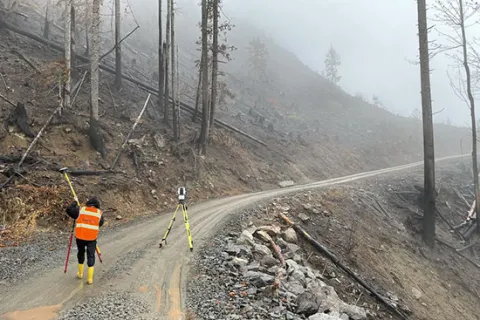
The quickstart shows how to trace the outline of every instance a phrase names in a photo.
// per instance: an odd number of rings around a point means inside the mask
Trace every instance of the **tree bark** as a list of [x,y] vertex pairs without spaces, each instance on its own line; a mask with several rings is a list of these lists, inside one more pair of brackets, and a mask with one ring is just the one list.
[[164,105],[164,122],[166,125],[170,125],[170,114],[169,93],[169,68],[170,58],[171,44],[170,40],[171,32],[170,30],[171,18],[170,14],[171,10],[171,4],[170,0],[167,0],[167,11],[166,32],[165,30],[166,36],[166,41],[164,50],[165,56],[165,82]]
[[202,68],[203,62],[201,58],[201,61],[199,65],[198,82],[196,92],[195,107],[195,111],[192,117],[192,121],[195,123],[198,117],[198,109],[200,101],[201,91],[200,92],[202,81]]
[[99,36],[100,14],[100,0],[93,0],[92,13],[92,47],[90,60],[91,62],[91,110],[90,114],[92,119],[99,120],[99,107],[98,103],[99,85]]
[[75,4],[74,0],[70,0],[72,1],[71,10],[71,56],[70,54],[71,60],[71,68],[73,71],[76,67],[76,17]]
[[72,57],[71,50],[71,26],[72,0],[67,0],[65,3],[65,14],[64,37],[64,42],[65,50],[64,54],[65,64],[65,69],[63,77],[62,82],[64,82],[64,87],[63,108],[69,108],[70,106],[71,77],[71,55]]
[[171,42],[170,46],[171,50],[171,63],[172,67],[171,78],[171,84],[172,108],[172,116],[173,132],[174,140],[177,141],[179,140],[179,134],[177,114],[176,83],[176,77],[177,73],[176,69],[177,65],[176,66],[175,48],[176,50],[175,41],[175,29],[174,0],[168,0],[169,2],[170,17],[171,23],[170,27],[171,37]]
[[202,120],[200,136],[198,143],[199,153],[204,155],[206,152],[207,145],[209,133],[209,96],[208,92],[209,87],[208,68],[208,24],[208,15],[207,0],[202,0],[202,23],[201,27],[202,33],[202,40],[201,38],[202,48],[201,50],[202,54],[202,60],[204,64],[202,68]]
[[[478,199],[479,195],[479,180],[478,173],[477,150],[477,140],[475,106],[475,100],[473,96],[472,90],[471,77],[471,72],[468,60],[467,41],[465,28],[464,5],[463,0],[459,0],[459,8],[460,24],[462,39],[463,65],[465,70],[466,78],[467,94],[470,106],[471,115],[472,135],[472,161],[473,177],[475,193],[475,198],[477,217],[478,219],[478,214],[480,206]],[[477,230],[480,234],[480,223],[477,223]]]
[[43,36],[44,38],[49,39],[50,29],[49,11],[50,4],[50,0],[48,0],[46,4],[46,10],[44,23]]
[[427,245],[433,248],[435,244],[435,172],[434,149],[434,136],[433,131],[432,108],[430,84],[429,50],[428,45],[428,32],[427,23],[426,0],[417,0],[418,20],[419,48],[420,58],[421,88],[422,102],[423,124],[424,154],[424,201],[423,234],[423,238]]
[[115,42],[116,50],[115,54],[116,62],[115,66],[116,68],[115,85],[117,90],[121,88],[122,78],[122,70],[121,47],[121,43],[120,45],[121,37],[121,9],[120,0],[115,0]]
[[158,26],[159,30],[158,49],[158,69],[159,67],[158,73],[159,77],[158,90],[159,94],[158,103],[158,107],[161,112],[164,107],[164,86],[165,82],[164,69],[163,47],[163,36],[162,13],[162,0],[158,0]]
[[218,31],[219,8],[219,0],[213,0],[213,37],[212,60],[212,73],[211,96],[211,104],[210,117],[209,122],[211,127],[215,126],[214,125],[214,119],[217,101],[217,93],[218,87],[217,83],[218,73],[218,35],[219,29]]

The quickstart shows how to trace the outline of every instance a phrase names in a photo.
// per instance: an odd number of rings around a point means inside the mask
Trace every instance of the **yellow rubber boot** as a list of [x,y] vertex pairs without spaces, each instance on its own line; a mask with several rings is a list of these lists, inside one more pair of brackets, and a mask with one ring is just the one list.
[[78,264],[78,270],[77,277],[78,279],[82,279],[83,277],[84,268],[84,264]]
[[88,275],[87,282],[88,284],[92,284],[93,282],[94,271],[94,267],[88,267]]

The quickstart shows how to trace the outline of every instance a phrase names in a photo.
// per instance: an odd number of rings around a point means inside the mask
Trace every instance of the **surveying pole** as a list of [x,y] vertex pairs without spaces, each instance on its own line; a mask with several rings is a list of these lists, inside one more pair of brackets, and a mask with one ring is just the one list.
[[182,211],[183,217],[190,251],[193,251],[193,241],[191,233],[190,228],[187,210],[186,199],[186,187],[180,187],[177,191],[178,199],[178,203],[175,211],[171,219],[163,237],[159,245],[160,249],[164,244],[167,245],[167,238],[171,230],[176,219],[176,214],[181,207]]

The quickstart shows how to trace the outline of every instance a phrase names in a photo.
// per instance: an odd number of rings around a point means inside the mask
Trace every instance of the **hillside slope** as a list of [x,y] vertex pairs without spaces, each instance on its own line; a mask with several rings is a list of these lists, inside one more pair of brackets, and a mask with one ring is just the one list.
[[[207,157],[198,157],[194,151],[194,140],[199,129],[186,113],[182,114],[182,138],[179,144],[172,143],[170,129],[161,122],[157,108],[149,107],[120,161],[121,174],[97,177],[80,177],[73,180],[82,200],[93,194],[100,196],[110,222],[116,217],[120,220],[172,208],[175,202],[175,189],[186,183],[192,201],[274,187],[282,180],[292,180],[299,183],[403,163],[421,158],[420,125],[412,120],[399,117],[351,97],[335,86],[325,94],[326,81],[301,64],[296,58],[267,39],[270,53],[269,69],[279,73],[271,76],[276,80],[265,90],[268,94],[265,100],[275,102],[251,110],[251,96],[242,94],[249,79],[245,72],[241,52],[253,35],[239,26],[232,35],[232,41],[238,41],[239,55],[228,66],[227,84],[236,94],[236,99],[221,107],[218,117],[265,142],[269,147],[264,147],[223,129],[214,128]],[[26,170],[14,186],[1,190],[0,211],[4,213],[4,225],[23,232],[33,230],[37,221],[46,229],[66,227],[66,223],[55,220],[71,197],[62,176],[54,170],[64,166],[98,171],[109,166],[144,103],[147,93],[125,81],[120,93],[113,93],[113,78],[102,71],[100,101],[101,124],[108,152],[104,160],[89,144],[87,134],[89,81],[87,76],[73,108],[62,113],[46,131],[35,149],[32,161],[25,166]],[[61,60],[61,53],[35,41],[1,28],[0,33],[0,68],[5,84],[0,83],[0,93],[14,103],[21,102],[25,104],[33,132],[37,133],[58,104],[54,75]],[[143,31],[125,41],[125,73],[155,86],[151,78],[156,57],[155,38]],[[188,76],[196,73],[194,66],[195,39],[199,33],[193,22],[186,13],[177,19],[182,71],[186,83],[183,92],[188,95]],[[16,127],[2,125],[0,135],[0,155],[11,157],[0,160],[1,169],[8,169],[27,148],[32,139],[21,134]],[[460,142],[463,136],[463,152],[467,151],[468,130],[444,126],[437,128],[437,155],[460,153]],[[41,36],[44,22],[37,9],[24,6],[20,8],[29,18],[7,13],[0,18],[11,24]],[[12,111],[12,106],[0,99],[0,121],[4,122]],[[81,65],[73,71],[74,84],[80,81],[88,65]],[[142,29],[147,31],[153,16],[143,16],[141,11],[136,16],[144,25]],[[271,123],[277,117],[273,130],[258,122],[258,114],[264,115]],[[51,41],[61,41],[61,29],[52,30]],[[110,41],[103,39],[102,52],[108,50]],[[297,104],[295,117],[289,105],[293,100]],[[83,54],[81,38],[76,45]],[[0,184],[7,179],[1,175]]]

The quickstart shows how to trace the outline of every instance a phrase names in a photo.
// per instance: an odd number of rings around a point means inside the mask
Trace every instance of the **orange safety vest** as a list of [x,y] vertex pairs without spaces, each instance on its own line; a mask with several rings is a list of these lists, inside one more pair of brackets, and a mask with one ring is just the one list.
[[102,215],[102,211],[94,207],[81,207],[78,218],[76,220],[75,233],[75,237],[81,240],[92,241],[97,239],[99,231],[99,227],[100,221]]

